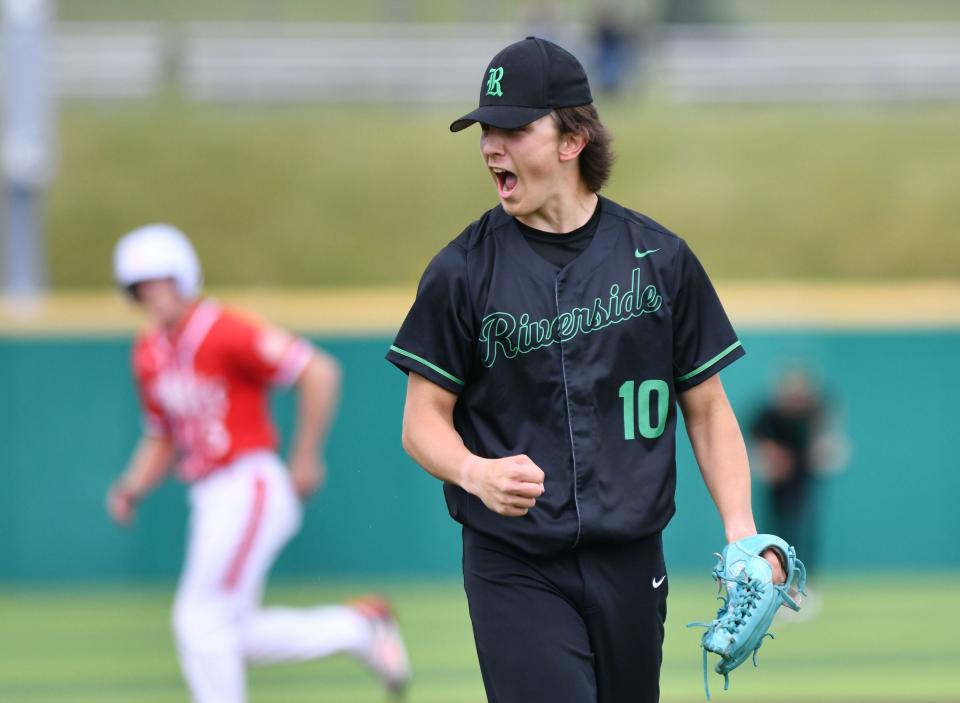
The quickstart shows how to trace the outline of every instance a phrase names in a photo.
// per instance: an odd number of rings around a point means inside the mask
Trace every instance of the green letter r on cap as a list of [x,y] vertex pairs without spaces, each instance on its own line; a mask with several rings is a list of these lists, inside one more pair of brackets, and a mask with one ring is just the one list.
[[503,66],[495,68],[489,68],[489,77],[487,83],[487,89],[486,94],[490,96],[501,96],[503,95],[500,84],[504,71]]

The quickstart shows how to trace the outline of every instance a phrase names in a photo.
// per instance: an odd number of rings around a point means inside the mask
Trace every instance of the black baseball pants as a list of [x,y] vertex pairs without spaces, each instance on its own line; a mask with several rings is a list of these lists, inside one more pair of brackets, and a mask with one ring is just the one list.
[[489,703],[656,703],[659,699],[659,678],[666,613],[667,588],[661,536],[657,534],[635,542],[580,546],[559,556],[547,558],[532,557],[503,542],[465,527],[463,531],[463,562],[465,586],[482,675]]

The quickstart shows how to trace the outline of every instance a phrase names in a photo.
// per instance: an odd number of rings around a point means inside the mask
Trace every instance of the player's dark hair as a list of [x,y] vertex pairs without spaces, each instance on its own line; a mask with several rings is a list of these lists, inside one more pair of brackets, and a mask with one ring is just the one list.
[[594,105],[590,104],[582,106],[558,108],[552,113],[555,122],[561,134],[583,134],[588,142],[579,156],[579,166],[580,174],[589,189],[594,193],[599,192],[609,179],[615,157],[611,148],[612,137],[601,121]]

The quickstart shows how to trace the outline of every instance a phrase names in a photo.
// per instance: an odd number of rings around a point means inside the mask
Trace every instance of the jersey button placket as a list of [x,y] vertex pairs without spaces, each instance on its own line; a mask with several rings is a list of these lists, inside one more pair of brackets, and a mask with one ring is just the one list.
[[[567,374],[567,363],[566,359],[567,349],[563,340],[559,339],[561,369],[564,388],[565,407],[573,473],[573,495],[577,521],[577,533],[572,546],[576,546],[580,541],[582,529],[581,513],[579,500],[580,480],[577,464],[577,457],[573,421],[569,382]],[[555,281],[555,294],[556,312],[559,319],[561,313],[560,297],[565,281],[564,277],[558,277]]]

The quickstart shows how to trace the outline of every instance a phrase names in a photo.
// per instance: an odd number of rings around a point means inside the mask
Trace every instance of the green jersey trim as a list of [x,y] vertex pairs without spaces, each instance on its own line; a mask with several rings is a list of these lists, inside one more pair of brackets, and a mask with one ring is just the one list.
[[460,385],[465,385],[464,381],[458,378],[432,363],[412,353],[395,346],[391,344],[390,350],[407,357],[421,364],[438,373],[444,377]]
[[737,348],[742,346],[740,341],[738,340],[714,357],[692,371],[682,376],[676,378],[674,382],[683,382],[699,374],[715,364]]

